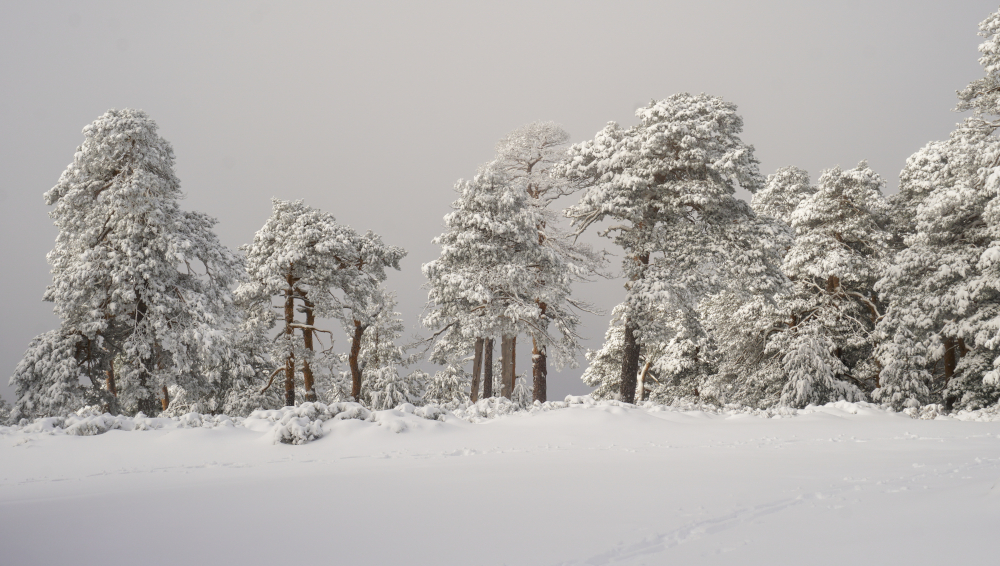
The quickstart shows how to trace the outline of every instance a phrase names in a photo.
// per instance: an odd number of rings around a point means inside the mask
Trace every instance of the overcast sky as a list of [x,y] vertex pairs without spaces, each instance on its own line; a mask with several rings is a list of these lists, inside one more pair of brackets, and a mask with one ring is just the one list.
[[[431,239],[442,232],[455,182],[492,157],[495,141],[518,125],[537,120],[556,120],[577,142],[590,138],[609,120],[631,126],[635,108],[679,92],[706,92],[736,103],[745,122],[744,141],[754,144],[765,174],[791,164],[807,169],[815,181],[822,169],[838,165],[849,168],[866,158],[894,193],[905,159],[928,141],[945,138],[961,116],[953,113],[955,91],[979,76],[977,24],[998,8],[988,1],[736,1],[427,3],[423,2],[199,2],[4,2],[0,9],[0,255],[5,306],[0,324],[0,395],[13,401],[7,381],[32,337],[59,325],[41,294],[51,279],[45,257],[56,236],[41,195],[55,184],[83,138],[80,130],[110,108],[135,107],[147,111],[176,150],[176,172],[188,197],[181,206],[216,216],[221,241],[232,248],[249,241],[270,213],[270,198],[301,199],[360,231],[371,229],[409,251],[401,272],[391,274],[387,285],[398,292],[405,323],[415,332],[426,295],[419,267],[439,254]],[[576,292],[608,310],[625,296],[619,280],[580,286]],[[577,379],[582,369],[550,373],[549,398],[588,391]],[[590,347],[599,347],[608,318],[587,316],[584,332]],[[518,354],[522,370],[530,358]]]

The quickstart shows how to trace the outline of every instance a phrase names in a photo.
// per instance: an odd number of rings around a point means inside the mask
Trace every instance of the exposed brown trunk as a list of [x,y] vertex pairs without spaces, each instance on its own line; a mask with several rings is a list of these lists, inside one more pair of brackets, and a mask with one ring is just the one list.
[[949,383],[953,376],[957,363],[956,346],[954,338],[950,337],[945,337],[943,340],[945,349],[944,354],[944,365],[945,381],[946,385]]
[[166,411],[169,405],[170,401],[168,390],[166,386],[163,386],[162,388],[163,398],[161,399],[162,411]]
[[637,342],[635,336],[635,332],[639,327],[627,317],[625,327],[622,367],[620,379],[620,391],[621,401],[634,404],[637,381],[637,374],[639,370],[640,346]]
[[536,339],[532,337],[532,343],[533,347],[532,354],[533,392],[533,401],[538,401],[542,403],[547,402],[547,362],[546,345],[540,345]]
[[514,385],[515,375],[515,364],[516,336],[503,336],[501,343],[501,395],[511,400]]
[[[312,328],[315,322],[315,317],[313,309],[313,305],[309,300],[304,300],[304,309],[306,317],[306,328],[302,329],[305,349],[310,353],[314,351],[313,342],[313,332]],[[314,379],[309,362],[303,359],[303,366],[304,396],[306,402],[315,402],[317,398],[314,388]]]
[[475,342],[471,391],[470,399],[474,403],[478,401],[479,384],[482,366],[484,339],[482,338],[477,338]]
[[490,338],[485,340],[484,349],[484,365],[483,398],[486,399],[493,397],[493,361],[494,339]]
[[105,372],[107,377],[106,386],[107,389],[114,397],[118,397],[118,392],[115,377],[114,369],[114,365],[113,360],[108,370]]
[[285,290],[285,298],[284,311],[285,327],[284,332],[288,347],[290,349],[285,361],[285,381],[284,385],[285,393],[285,406],[294,406],[295,402],[295,365],[294,354],[291,350],[293,339],[294,328],[292,326],[294,323],[294,280],[292,274],[291,267],[287,274],[287,279],[289,287]]
[[355,326],[349,358],[349,364],[352,375],[352,396],[356,401],[360,401],[360,397],[362,382],[362,376],[358,361],[361,345],[361,341],[365,328],[356,318],[353,322]]
[[969,352],[969,348],[966,345],[963,338],[959,338],[957,341],[958,345],[958,350],[959,360],[963,357]]
[[871,319],[873,325],[877,324],[879,315],[875,307],[878,301],[877,294],[873,291],[871,291],[870,296],[870,302],[866,305],[870,313]]
[[829,275],[827,282],[827,292],[831,293],[835,292],[840,285],[840,281],[838,277],[834,275]]

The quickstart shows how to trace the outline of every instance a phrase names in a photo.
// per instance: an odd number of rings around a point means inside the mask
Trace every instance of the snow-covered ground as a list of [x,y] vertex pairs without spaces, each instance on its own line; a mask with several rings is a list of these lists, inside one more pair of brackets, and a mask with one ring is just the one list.
[[773,418],[744,414],[648,409],[591,403],[470,423],[447,414],[436,420],[401,411],[350,414],[349,407],[326,410],[325,420],[292,419],[323,436],[303,445],[274,444],[282,415],[276,412],[234,422],[223,419],[76,419],[77,433],[115,426],[148,430],[113,430],[88,437],[64,433],[74,422],[42,422],[23,428],[0,428],[0,563],[7,565],[162,564],[377,564],[453,565],[658,564],[891,564],[992,563],[1000,558],[1000,422],[972,422],[949,418],[920,420],[866,406],[842,403]]

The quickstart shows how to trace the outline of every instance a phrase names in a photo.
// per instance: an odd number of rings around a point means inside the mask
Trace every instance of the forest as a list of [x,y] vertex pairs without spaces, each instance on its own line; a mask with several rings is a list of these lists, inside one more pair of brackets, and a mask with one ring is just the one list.
[[[72,162],[44,197],[58,235],[48,258],[53,280],[43,293],[61,324],[32,340],[10,379],[17,395],[12,407],[0,399],[0,419],[13,424],[84,411],[121,415],[180,416],[189,413],[236,416],[307,403],[358,403],[369,410],[432,405],[455,411],[489,399],[522,409],[547,402],[547,368],[573,365],[580,350],[580,313],[593,309],[572,291],[592,278],[621,278],[624,297],[609,315],[604,345],[587,353],[581,378],[596,398],[622,402],[766,409],[864,401],[898,411],[930,406],[942,413],[992,407],[1000,398],[1000,24],[1000,11],[980,24],[982,76],[957,92],[961,119],[948,139],[929,142],[912,154],[899,174],[899,193],[884,195],[886,181],[865,163],[822,170],[816,178],[794,165],[763,175],[734,103],[710,94],[676,94],[637,109],[638,124],[627,128],[611,121],[591,139],[576,142],[555,122],[539,121],[517,128],[497,141],[495,158],[455,184],[455,199],[445,217],[438,258],[421,266],[427,292],[423,337],[407,340],[386,271],[398,268],[407,251],[302,202],[273,199],[271,217],[238,251],[224,247],[213,232],[214,218],[183,209],[173,150],[149,115],[136,109],[110,110],[85,128]],[[578,241],[583,233],[597,233],[623,260],[607,262],[605,251]],[[519,373],[515,352],[518,339],[531,341],[530,370]],[[431,374],[412,367],[425,358],[441,368]],[[749,203],[736,197],[738,189],[753,195]]]

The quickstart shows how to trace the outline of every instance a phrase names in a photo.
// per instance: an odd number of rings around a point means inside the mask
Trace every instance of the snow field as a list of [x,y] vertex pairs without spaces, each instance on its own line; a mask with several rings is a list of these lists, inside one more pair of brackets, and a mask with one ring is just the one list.
[[[959,418],[916,419],[863,404],[837,403],[768,417],[738,412],[637,407],[579,398],[493,419],[470,416],[470,410],[448,412],[432,409],[421,416],[411,407],[372,412],[341,404],[259,412],[244,420],[189,415],[172,419],[117,418],[105,433],[83,437],[68,433],[105,417],[93,415],[0,429],[0,527],[3,564],[102,564],[129,558],[152,564],[184,563],[261,564],[284,561],[348,564],[862,564],[926,564],[967,560],[990,564],[999,546],[991,532],[1000,514],[1000,424],[985,413],[959,414]],[[322,434],[299,446],[279,442],[290,423]]]

